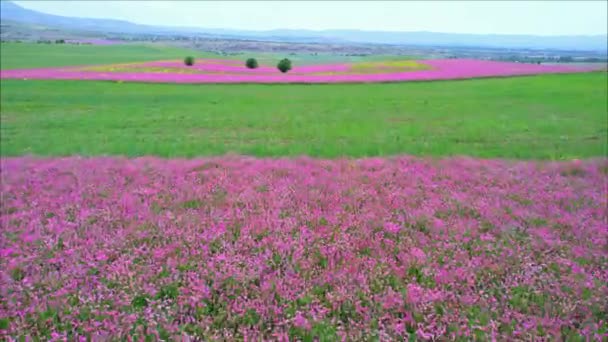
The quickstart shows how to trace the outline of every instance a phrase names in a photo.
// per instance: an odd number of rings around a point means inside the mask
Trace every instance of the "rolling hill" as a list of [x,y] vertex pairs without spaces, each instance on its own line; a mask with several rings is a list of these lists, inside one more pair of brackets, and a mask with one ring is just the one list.
[[185,35],[201,37],[212,37],[226,39],[250,39],[270,41],[295,42],[367,43],[419,46],[484,47],[491,48],[525,48],[590,51],[608,51],[608,35],[580,36],[556,36],[510,35],[459,34],[430,32],[399,32],[377,31],[341,30],[283,30],[251,31],[227,29],[214,29],[190,27],[171,27],[143,25],[121,20],[81,18],[69,17],[47,14],[27,9],[9,1],[0,1],[0,18],[4,21],[12,21],[75,30],[132,34]]

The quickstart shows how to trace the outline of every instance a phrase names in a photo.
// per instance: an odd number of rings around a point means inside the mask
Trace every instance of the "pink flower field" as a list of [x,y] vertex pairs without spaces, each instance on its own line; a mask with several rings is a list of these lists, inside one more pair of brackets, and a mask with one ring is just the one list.
[[419,67],[409,70],[405,67],[402,71],[386,72],[380,63],[375,72],[359,73],[356,69],[356,64],[306,65],[300,66],[296,65],[289,73],[282,74],[273,66],[261,66],[256,69],[247,69],[242,62],[231,60],[198,60],[194,66],[188,68],[180,61],[161,61],[121,65],[113,65],[93,67],[78,67],[8,70],[1,70],[0,78],[28,79],[104,80],[140,82],[179,83],[362,83],[441,80],[545,74],[550,73],[569,73],[594,71],[598,68],[560,65],[543,65],[459,59],[414,61]]
[[[156,340],[314,340],[401,340],[415,337],[420,340],[565,340],[598,341],[608,339],[608,260],[607,185],[608,163],[605,159],[556,163],[518,162],[456,158],[437,160],[404,157],[353,160],[273,159],[226,157],[193,160],[127,159],[110,157],[41,159],[18,157],[1,159],[0,334],[6,341],[25,335],[43,340]],[[500,64],[472,61],[441,61],[436,64],[454,68],[442,75],[470,76],[477,65],[486,66],[478,74],[522,72]]]

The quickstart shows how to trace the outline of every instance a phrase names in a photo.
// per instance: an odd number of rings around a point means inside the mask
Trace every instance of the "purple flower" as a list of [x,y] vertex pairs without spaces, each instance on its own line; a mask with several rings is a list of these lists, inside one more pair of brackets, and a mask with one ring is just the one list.
[[9,339],[28,334],[60,340],[89,334],[95,339],[139,339],[132,334],[158,334],[172,339],[265,340],[323,331],[346,340],[400,340],[413,331],[419,339],[470,339],[483,330],[487,339],[563,339],[561,332],[568,329],[588,340],[598,339],[604,320],[593,311],[606,305],[608,234],[605,209],[608,205],[605,183],[607,159],[581,161],[575,166],[586,171],[571,175],[572,162],[525,162],[455,158],[432,160],[404,157],[351,160],[289,159],[260,159],[248,157],[224,157],[197,159],[83,157],[51,158],[18,157],[1,159],[0,214],[0,293],[6,304],[0,308],[0,323]]

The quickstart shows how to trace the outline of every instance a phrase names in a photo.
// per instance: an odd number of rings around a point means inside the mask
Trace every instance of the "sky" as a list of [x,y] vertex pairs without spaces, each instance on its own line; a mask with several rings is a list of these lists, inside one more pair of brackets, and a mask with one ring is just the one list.
[[98,18],[121,19],[141,24],[251,30],[292,29],[352,29],[382,31],[425,31],[455,33],[498,34],[529,34],[550,36],[559,35],[585,35],[608,34],[608,1],[544,1],[245,1],[14,1],[25,8],[58,15]]

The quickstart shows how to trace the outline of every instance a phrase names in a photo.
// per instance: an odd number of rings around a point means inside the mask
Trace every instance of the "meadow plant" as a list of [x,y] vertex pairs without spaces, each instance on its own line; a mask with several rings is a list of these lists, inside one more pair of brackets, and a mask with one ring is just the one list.
[[[242,68],[242,62],[226,60],[206,60],[194,66],[194,58],[188,57],[183,61],[160,61],[135,64],[128,66],[113,65],[90,67],[73,67],[1,70],[0,78],[110,80],[143,82],[180,83],[364,83],[439,80],[444,80],[543,74],[588,72],[600,70],[603,66],[539,65],[536,64],[456,59],[430,60],[404,63],[388,62],[384,68],[381,63],[375,62],[367,69],[367,64],[351,65],[347,64],[307,65],[294,67],[288,78],[281,74],[292,69],[291,62],[287,59],[282,60],[277,67],[261,66],[255,69]],[[167,67],[166,71],[160,72],[150,67]]]
[[26,335],[35,340],[131,339],[136,340],[467,340],[606,340],[608,329],[608,275],[606,268],[608,249],[606,159],[557,163],[518,162],[461,158],[434,160],[403,157],[353,160],[273,159],[230,157],[186,160],[149,158],[16,158],[3,158],[0,165],[0,295],[0,334],[10,341]]

